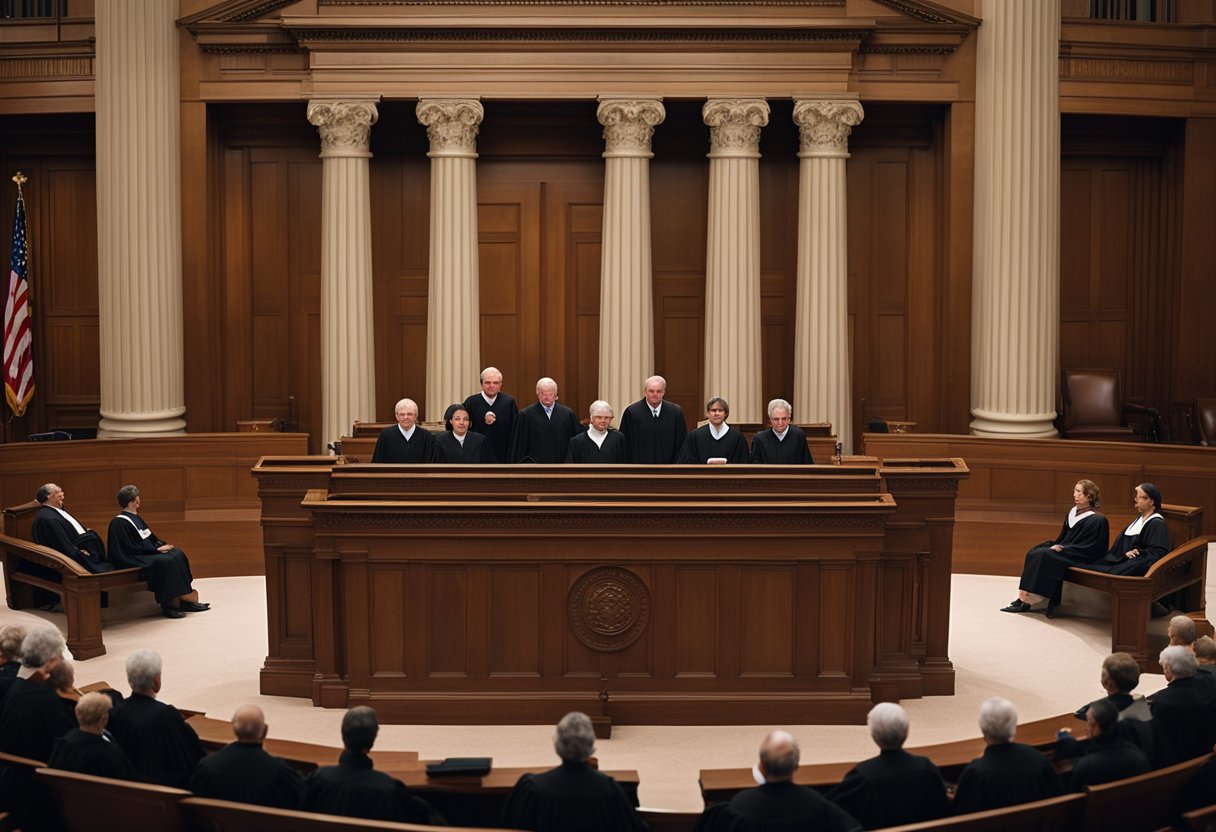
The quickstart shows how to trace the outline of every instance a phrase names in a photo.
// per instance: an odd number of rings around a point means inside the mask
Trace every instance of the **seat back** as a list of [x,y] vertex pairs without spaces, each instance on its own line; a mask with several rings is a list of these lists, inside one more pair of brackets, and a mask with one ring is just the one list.
[[[189,819],[193,828],[210,829],[214,832],[343,832],[347,830],[394,832],[434,832],[438,827],[408,823],[359,819],[332,815],[273,808],[205,798],[188,797],[178,804],[183,815]],[[476,832],[466,827],[442,827],[449,832]],[[491,830],[480,828],[482,832]]]
[[888,828],[883,832],[990,832],[1070,832],[1080,828],[1080,821],[1086,800],[1084,794],[1071,794],[1003,808]]
[[657,809],[638,808],[637,813],[646,823],[651,832],[693,832],[701,815],[701,812],[685,812]]
[[3,533],[16,538],[27,541],[32,541],[32,524],[42,506],[36,501],[30,501],[20,505],[3,508]]
[[1122,425],[1122,404],[1119,375],[1113,368],[1065,368],[1062,372],[1062,380],[1065,430],[1080,425],[1095,426],[1099,425],[1118,426]]
[[1140,830],[1155,830],[1169,825],[1178,813],[1181,792],[1211,755],[1206,755],[1135,777],[1094,786],[1086,787],[1088,798],[1085,809],[1085,825],[1087,829],[1118,829],[1133,832]]
[[1216,804],[1207,807],[1182,814],[1184,822],[1180,828],[1193,832],[1216,832]]
[[162,830],[166,832],[186,832],[178,802],[192,794],[188,791],[156,785],[112,779],[47,768],[37,770],[38,780],[47,785],[57,798],[68,829],[99,829]]
[[1196,398],[1194,408],[1196,421],[1195,426],[1199,443],[1205,445],[1216,445],[1216,397],[1208,397],[1206,398]]

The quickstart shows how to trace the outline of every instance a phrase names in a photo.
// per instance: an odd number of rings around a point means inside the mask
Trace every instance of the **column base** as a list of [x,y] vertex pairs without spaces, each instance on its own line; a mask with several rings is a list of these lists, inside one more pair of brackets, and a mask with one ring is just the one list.
[[186,432],[186,422],[183,417],[184,407],[167,413],[135,414],[124,414],[118,417],[104,415],[98,424],[97,438],[133,438],[182,434]]
[[1055,413],[1017,415],[993,412],[976,409],[972,411],[973,420],[970,424],[970,434],[977,436],[991,438],[1058,438],[1058,433],[1054,426]]

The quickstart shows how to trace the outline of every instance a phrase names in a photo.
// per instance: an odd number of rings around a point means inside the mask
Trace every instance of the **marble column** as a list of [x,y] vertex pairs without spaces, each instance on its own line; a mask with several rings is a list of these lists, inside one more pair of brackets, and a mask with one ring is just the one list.
[[476,139],[485,110],[476,98],[458,99],[422,99],[416,107],[417,118],[427,129],[430,145],[431,171],[429,285],[425,418],[434,421],[441,420],[448,405],[463,401],[469,389],[475,389],[481,367],[480,344],[480,313],[476,168]]
[[1059,301],[1059,100],[1058,61],[1060,0],[1026,3],[983,0],[983,24],[978,30],[975,147],[975,202],[972,337],[971,430],[974,435],[1000,437],[1053,437],[1058,373]]
[[731,405],[730,420],[736,422],[763,422],[765,403],[761,401],[761,375],[759,141],[761,128],[768,123],[770,108],[763,99],[709,99],[703,108],[703,118],[711,132],[705,326],[705,396],[723,396]]
[[379,119],[375,100],[316,100],[308,102],[307,120],[318,128],[321,140],[322,183],[321,342],[322,366],[322,448],[349,433],[355,420],[372,421],[376,419],[372,265],[369,175],[369,140],[371,126]]
[[847,197],[846,164],[849,134],[865,115],[857,100],[798,100],[792,116],[800,131],[800,167],[793,407],[796,420],[806,422],[830,421],[846,454],[851,452],[853,429],[847,305]]
[[598,397],[612,404],[619,418],[625,406],[636,397],[645,379],[654,374],[654,318],[651,253],[649,162],[654,128],[665,119],[665,109],[658,99],[634,100],[601,98],[596,117],[604,127],[605,184],[603,210]]
[[178,3],[174,0],[97,0],[95,8],[96,45],[95,98],[100,364],[100,436],[141,436],[179,433],[185,431],[181,239],[181,187],[179,125]]

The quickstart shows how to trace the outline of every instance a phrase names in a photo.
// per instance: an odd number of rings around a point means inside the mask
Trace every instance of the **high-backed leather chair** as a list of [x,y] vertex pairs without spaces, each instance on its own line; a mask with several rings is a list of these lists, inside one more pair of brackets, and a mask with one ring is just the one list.
[[[1112,368],[1061,368],[1062,435],[1066,438],[1112,441],[1159,441],[1160,417],[1156,409],[1123,402],[1119,372]],[[1128,415],[1137,415],[1142,424],[1139,430],[1128,425]]]
[[1216,397],[1200,397],[1195,400],[1194,408],[1196,437],[1201,445],[1216,446]]

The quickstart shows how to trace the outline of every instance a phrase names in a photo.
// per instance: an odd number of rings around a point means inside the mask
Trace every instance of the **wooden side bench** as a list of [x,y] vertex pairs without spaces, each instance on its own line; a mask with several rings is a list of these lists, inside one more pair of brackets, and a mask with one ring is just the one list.
[[1153,602],[1173,593],[1182,592],[1182,610],[1195,621],[1200,634],[1211,634],[1214,630],[1206,618],[1205,601],[1206,555],[1209,543],[1216,538],[1203,535],[1203,508],[1165,504],[1160,511],[1168,527],[1174,548],[1152,566],[1144,576],[1119,576],[1077,567],[1069,568],[1066,580],[1077,585],[1108,593],[1111,599],[1112,652],[1127,652],[1136,658],[1143,672],[1161,672],[1155,657],[1149,654],[1147,627]]
[[[0,553],[3,563],[6,598],[9,608],[16,610],[30,607],[33,602],[33,588],[37,587],[54,593],[61,598],[67,622],[66,644],[75,659],[84,660],[105,654],[101,621],[101,592],[128,586],[141,587],[145,585],[137,567],[94,574],[63,554],[32,542],[30,531],[34,518],[41,507],[35,500],[25,504],[3,510],[3,532],[0,536]],[[33,572],[22,570],[26,563],[42,568]]]

